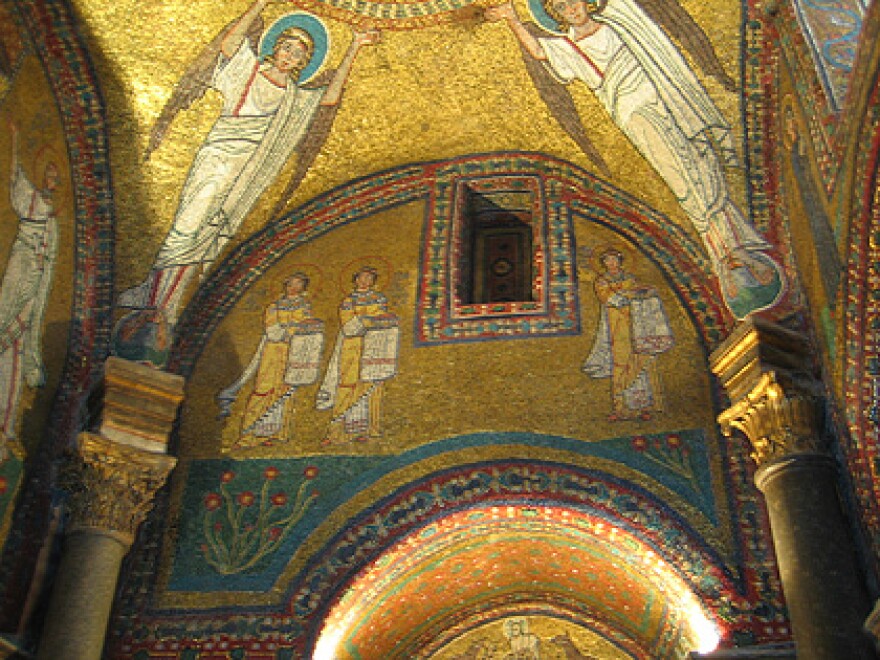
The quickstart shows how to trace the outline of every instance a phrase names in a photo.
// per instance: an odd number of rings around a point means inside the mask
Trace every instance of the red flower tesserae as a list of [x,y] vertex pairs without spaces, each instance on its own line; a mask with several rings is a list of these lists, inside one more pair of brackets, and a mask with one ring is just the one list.
[[204,507],[210,511],[213,511],[217,509],[221,506],[222,502],[222,498],[216,493],[210,493],[205,496],[204,501]]

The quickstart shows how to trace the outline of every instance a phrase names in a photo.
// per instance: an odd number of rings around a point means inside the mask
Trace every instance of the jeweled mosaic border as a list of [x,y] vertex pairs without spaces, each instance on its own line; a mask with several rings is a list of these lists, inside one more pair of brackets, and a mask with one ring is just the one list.
[[96,73],[76,25],[75,14],[67,0],[15,0],[14,5],[27,30],[55,97],[67,146],[74,203],[74,276],[67,354],[55,399],[40,449],[26,460],[26,476],[0,566],[0,582],[4,587],[3,615],[11,617],[12,623],[7,629],[15,629],[33,566],[47,526],[54,474],[52,464],[73,441],[82,424],[81,416],[90,388],[100,377],[109,347],[112,307],[114,218],[112,185],[110,176],[108,132],[105,110]]
[[876,81],[860,141],[865,147],[860,153],[856,170],[861,173],[862,195],[855,197],[850,232],[845,290],[844,367],[842,377],[843,393],[846,406],[846,423],[849,433],[841,439],[845,457],[861,513],[861,521],[867,530],[872,549],[875,569],[880,571],[880,425],[876,388],[880,378],[880,288],[880,81]]
[[[422,242],[422,252],[415,324],[415,346],[423,346],[485,340],[574,335],[580,334],[576,268],[569,272],[552,266],[558,262],[574,264],[574,238],[569,213],[552,195],[555,188],[551,176],[541,176],[498,170],[497,163],[483,162],[463,175],[457,167],[441,170],[435,180],[433,192],[430,196]],[[456,260],[459,251],[461,218],[455,207],[461,186],[467,183],[492,191],[527,190],[535,195],[534,213],[535,261],[538,284],[534,288],[539,298],[533,302],[474,305],[458,305],[453,291],[457,273]]]
[[332,230],[385,210],[421,199],[428,200],[438,180],[445,180],[457,173],[461,175],[491,171],[543,177],[548,186],[548,194],[586,219],[603,223],[639,249],[657,265],[682,302],[708,349],[719,344],[733,326],[734,320],[722,304],[707,259],[690,235],[668,218],[611,185],[595,179],[586,171],[570,163],[544,154],[525,152],[504,152],[463,156],[448,160],[407,165],[359,179],[321,195],[256,233],[232,251],[198,290],[180,319],[167,371],[185,376],[190,375],[211,334],[248,288],[291,250]]

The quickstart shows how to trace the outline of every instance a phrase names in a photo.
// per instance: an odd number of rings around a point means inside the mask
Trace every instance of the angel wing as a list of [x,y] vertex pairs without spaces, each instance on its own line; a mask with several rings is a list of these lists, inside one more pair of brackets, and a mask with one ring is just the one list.
[[[293,172],[270,217],[275,218],[279,217],[284,210],[290,198],[300,184],[313,163],[317,155],[321,150],[329,134],[336,116],[339,104],[319,107],[307,132],[296,150],[296,164]],[[318,88],[327,86],[335,73],[335,68],[323,72],[307,85],[306,88]]]
[[[220,51],[220,45],[223,37],[236,21],[232,21],[222,29],[191,63],[175,87],[170,98],[165,105],[151,130],[148,144],[144,157],[144,161],[148,160],[161,143],[178,112],[188,108],[196,101],[202,98],[210,85]],[[259,16],[251,25],[247,33],[247,37],[251,44],[257,44],[264,27],[263,19]]]
[[683,8],[678,0],[635,0],[649,18],[657,24],[670,36],[677,40],[706,74],[716,79],[729,91],[736,91],[737,87],[736,82],[724,69],[708,36],[687,11]]
[[[521,45],[522,54],[526,69],[539,94],[556,120],[606,178],[612,176],[609,167],[590,139],[584,126],[568,89],[554,77],[541,62],[536,59]],[[524,26],[533,36],[542,37],[547,35],[535,24],[527,21]]]

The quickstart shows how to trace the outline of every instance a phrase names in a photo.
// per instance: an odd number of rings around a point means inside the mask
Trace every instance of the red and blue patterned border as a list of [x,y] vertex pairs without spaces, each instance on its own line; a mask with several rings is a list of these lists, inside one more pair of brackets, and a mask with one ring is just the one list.
[[[421,346],[455,342],[580,334],[576,269],[567,266],[574,263],[574,240],[568,211],[551,195],[557,187],[543,176],[516,174],[496,169],[497,163],[485,161],[478,165],[486,168],[481,171],[473,169],[464,177],[456,163],[440,173],[430,198],[423,240],[422,259],[417,302],[415,344]],[[533,301],[466,305],[458,300],[456,290],[463,230],[462,189],[465,185],[476,188],[482,193],[518,191],[528,193],[532,200],[533,268],[536,274],[532,287]]]
[[4,585],[2,614],[11,623],[3,629],[15,629],[36,558],[48,524],[49,508],[54,480],[54,463],[65,449],[71,445],[82,425],[83,410],[91,387],[100,377],[108,350],[112,324],[113,240],[114,217],[106,117],[97,77],[75,21],[74,13],[67,0],[15,0],[14,5],[42,64],[55,98],[67,146],[74,203],[74,277],[67,358],[40,450],[27,458],[25,480],[0,565],[0,584]]
[[849,258],[845,288],[845,317],[843,390],[846,413],[845,423],[849,432],[841,441],[864,525],[867,529],[874,554],[875,569],[880,571],[880,458],[880,404],[877,399],[880,386],[880,283],[880,81],[875,77],[875,85],[863,126],[860,156],[857,171],[861,173],[862,194],[854,200],[848,252]]
[[[454,178],[489,172],[505,172],[513,176],[540,177],[545,183],[548,197],[560,215],[559,223],[551,226],[556,232],[569,221],[559,209],[569,208],[573,215],[602,225],[618,233],[656,264],[681,300],[707,347],[717,346],[733,326],[733,318],[721,302],[707,259],[690,235],[668,218],[611,185],[594,178],[584,170],[570,163],[540,153],[512,152],[464,156],[450,160],[409,165],[379,173],[347,184],[314,199],[280,220],[271,224],[237,247],[197,292],[178,323],[176,340],[169,362],[168,371],[188,377],[212,332],[249,287],[265,272],[293,249],[332,230],[388,209],[417,200],[429,200],[439,181],[453,182]],[[570,250],[564,240],[560,249]]]

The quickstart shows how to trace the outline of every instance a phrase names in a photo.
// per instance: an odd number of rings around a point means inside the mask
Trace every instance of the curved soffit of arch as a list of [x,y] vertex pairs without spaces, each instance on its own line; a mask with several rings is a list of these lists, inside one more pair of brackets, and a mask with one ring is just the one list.
[[[758,555],[739,558],[741,566],[729,566],[710,547],[698,531],[645,489],[597,470],[551,463],[502,461],[476,465],[463,465],[426,477],[401,488],[348,522],[339,534],[315,554],[316,559],[291,586],[289,611],[313,622],[309,638],[316,639],[323,621],[329,619],[343,624],[331,633],[337,642],[355,632],[347,627],[362,622],[360,597],[350,598],[352,592],[376,599],[396,599],[404,590],[417,600],[376,608],[377,616],[384,608],[396,612],[388,621],[401,625],[397,633],[409,635],[409,607],[419,601],[422,582],[412,582],[404,589],[398,581],[397,558],[402,562],[404,577],[412,570],[405,562],[429,562],[446,551],[446,540],[456,541],[459,535],[451,526],[462,524],[462,548],[480,536],[468,533],[487,523],[487,535],[494,540],[508,532],[493,529],[506,523],[525,540],[530,522],[535,536],[546,535],[548,548],[555,545],[560,574],[553,566],[531,567],[539,571],[533,582],[515,583],[515,575],[509,576],[511,592],[532,594],[532,602],[540,601],[541,585],[558,585],[547,592],[555,597],[565,595],[564,580],[578,575],[581,557],[559,552],[568,542],[562,532],[574,517],[584,523],[578,530],[586,539],[596,536],[636,548],[640,556],[662,564],[670,571],[664,575],[679,585],[674,592],[684,599],[682,588],[700,601],[726,640],[740,634],[772,640],[778,632],[774,613],[765,616],[766,603],[776,598],[766,590],[772,568]],[[453,589],[429,604],[439,611],[467,614]],[[473,544],[474,564],[495,565],[497,546]],[[618,584],[609,565],[592,586],[613,595]],[[429,644],[433,635],[408,641],[414,645]],[[638,588],[653,593],[658,584],[647,581]],[[450,584],[459,578],[449,571],[443,579]],[[606,622],[610,625],[629,614],[618,613],[618,618]],[[332,596],[316,600],[315,591]],[[513,542],[508,549],[511,557],[517,553]],[[554,539],[554,526],[558,523],[560,536]],[[645,630],[633,638],[647,640]],[[449,530],[448,536],[437,536],[438,530]],[[509,509],[517,515],[506,519]],[[518,515],[518,525],[509,524]]]
[[366,567],[345,591],[326,619],[312,657],[337,659],[371,656],[389,658],[428,657],[449,630],[463,618],[471,622],[493,620],[502,603],[501,616],[510,616],[513,602],[524,612],[551,608],[576,620],[596,618],[611,642],[639,650],[636,657],[653,658],[683,655],[692,650],[711,650],[718,638],[716,628],[693,593],[692,588],[664,558],[632,532],[582,510],[550,504],[515,504],[467,509],[451,513],[407,535]]

